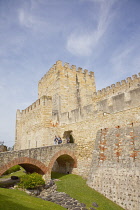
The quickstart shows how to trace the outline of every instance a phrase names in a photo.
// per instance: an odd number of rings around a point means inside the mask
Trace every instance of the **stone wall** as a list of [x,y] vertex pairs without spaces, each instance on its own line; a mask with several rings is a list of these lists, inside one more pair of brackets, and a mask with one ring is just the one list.
[[56,145],[44,147],[21,150],[17,151],[1,152],[0,155],[0,176],[7,170],[13,166],[16,165],[20,165],[28,172],[37,172],[44,175],[45,174],[47,178],[50,178],[52,169],[55,162],[56,161],[58,162],[59,168],[59,173],[62,169],[66,174],[70,170],[72,174],[74,169],[75,171],[77,167],[77,159],[75,155],[76,144],[62,144],[60,145]]
[[60,129],[63,122],[74,123],[81,119],[81,111],[83,106],[92,103],[92,95],[96,90],[93,72],[88,73],[87,69],[83,71],[81,67],[77,69],[74,65],[70,67],[68,63],[65,63],[63,66],[61,61],[57,61],[55,65],[49,70],[39,82],[38,87],[38,93],[39,99],[30,106],[23,111],[17,110],[16,127],[15,150],[22,149],[30,148],[34,148],[40,146],[45,146],[53,144],[53,140],[55,135],[60,135]]
[[17,150],[23,149],[32,148],[43,146],[52,145],[52,142],[49,141],[49,135],[51,131],[49,130],[48,132],[48,127],[52,126],[51,125],[52,107],[52,101],[51,97],[43,96],[35,102],[30,106],[24,110],[20,112],[20,110],[17,110],[16,125],[16,132],[15,145],[14,149]]
[[[130,148],[132,143],[127,134],[128,130],[133,128],[138,139],[135,141],[135,147],[139,141],[139,134],[137,129],[140,125],[140,75],[135,75],[103,89],[96,92],[94,73],[83,70],[73,65],[71,67],[66,62],[63,66],[61,61],[57,61],[44,77],[39,81],[38,90],[39,99],[29,107],[21,112],[17,111],[16,133],[15,150],[42,146],[46,146],[54,144],[53,140],[55,135],[61,136],[64,142],[66,141],[65,137],[65,133],[71,133],[77,146],[75,153],[78,161],[76,171],[74,168],[73,172],[86,178],[90,177],[88,182],[90,186],[94,187],[95,184],[96,189],[121,205],[127,209],[133,209],[138,210],[133,207],[138,205],[138,202],[133,202],[133,200],[140,199],[134,194],[130,194],[130,189],[126,189],[126,192],[123,197],[124,203],[120,197],[126,185],[119,184],[120,191],[116,191],[117,183],[122,183],[125,178],[125,183],[129,182],[131,175],[133,175],[134,181],[129,185],[131,189],[140,181],[139,176],[133,174],[140,174],[138,167],[133,165],[133,163],[138,164],[139,162],[139,152],[133,149],[131,151]],[[102,141],[100,147],[104,152],[100,152],[100,163],[102,167],[97,167],[100,175],[99,177],[93,173],[95,163],[93,160],[93,149],[97,147],[97,144],[100,138],[96,138],[97,131],[102,129],[102,130],[107,136],[107,145]],[[116,161],[112,168],[109,164],[113,164],[113,161]],[[93,177],[96,177],[96,182],[92,181]],[[120,136],[115,137],[117,131]],[[98,186],[97,183],[101,183],[103,184]],[[94,152],[96,155],[97,150],[95,149]],[[109,178],[112,180],[110,185]],[[128,162],[128,153],[130,157]],[[107,180],[103,183],[101,180]],[[114,189],[113,187],[114,183],[116,183]],[[129,205],[126,200],[129,199]],[[106,127],[110,130],[105,130]],[[110,176],[113,172],[113,177]],[[105,159],[107,155],[107,160]]]
[[[74,65],[70,66],[67,62],[63,66],[61,61],[57,61],[55,65],[45,74],[39,82],[38,87],[38,91],[39,99],[23,111],[18,110],[17,113],[16,124],[16,128],[15,149],[36,148],[34,147],[52,145],[55,134],[63,137],[64,129],[69,130],[77,130],[79,134],[76,133],[75,139],[76,143],[81,142],[81,145],[88,144],[90,141],[93,146],[92,139],[95,139],[95,136],[98,129],[106,126],[104,123],[101,127],[102,121],[112,126],[112,116],[118,112],[121,112],[118,115],[119,118],[123,117],[123,112],[128,111],[128,116],[124,119],[122,121],[127,124],[129,120],[134,122],[138,117],[137,109],[133,121],[130,116],[132,112],[132,109],[139,106],[140,88],[140,77],[133,75],[132,77],[112,85],[111,86],[96,92],[94,76],[93,72],[88,73],[88,71],[81,68],[76,69]],[[79,131],[83,133],[82,140],[80,135]],[[93,136],[89,133],[94,132]],[[83,125],[79,129],[79,125]],[[108,123],[108,117],[110,121]],[[92,127],[92,132],[90,128],[90,127]]]
[[[139,85],[140,83],[140,77],[136,75],[133,76],[111,86],[96,92],[94,77],[92,71],[89,75],[88,71],[84,71],[80,68],[76,69],[74,65],[70,67],[67,62],[63,66],[61,61],[57,61],[56,63],[49,71],[39,82],[39,99],[30,106],[21,112],[18,110],[17,114],[15,150],[30,148],[33,148],[41,146],[48,146],[54,144],[53,140],[55,135],[60,135],[65,142],[64,135],[65,131],[72,131],[75,142],[78,146],[77,148],[78,162],[78,173],[87,177],[90,169],[90,165],[92,158],[92,151],[93,149],[97,131],[106,127],[110,128],[113,126],[126,126],[127,124],[134,123],[134,125],[140,122],[139,113],[140,109],[139,105],[140,89]],[[51,96],[43,96],[43,94],[49,95]]]
[[102,129],[97,132],[97,135],[95,145],[93,152],[93,157],[90,171],[90,175],[88,179],[88,185],[103,194],[108,198],[112,200],[121,206],[126,209],[136,210],[140,209],[140,149],[140,126],[135,127],[132,123],[130,126],[124,127],[117,126],[116,128],[108,129]]
[[[96,90],[96,88],[94,78],[94,73],[92,72],[89,73],[88,70],[84,70],[84,71],[80,68],[76,69],[76,66],[72,65],[71,67],[67,62],[63,66],[61,61],[57,61],[55,65],[49,70],[39,82],[38,87],[38,94],[39,98],[44,95],[47,95],[52,97],[52,107],[53,117],[55,121],[55,115],[67,112],[70,110],[72,110],[80,108],[85,105],[90,104],[92,100],[92,95]],[[57,117],[56,120],[60,120]]]

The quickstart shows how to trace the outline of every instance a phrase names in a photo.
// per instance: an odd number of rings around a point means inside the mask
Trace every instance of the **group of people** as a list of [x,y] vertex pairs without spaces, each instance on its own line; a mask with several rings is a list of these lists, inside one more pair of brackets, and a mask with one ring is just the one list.
[[56,135],[54,139],[54,144],[61,144],[62,142],[62,140],[60,136],[57,137]]
[[[61,144],[62,143],[62,140],[60,136],[57,137],[56,135],[54,139],[54,143],[56,146],[57,144]],[[73,142],[71,142],[70,137],[67,136],[66,139],[64,140],[64,143],[73,143]],[[65,140],[67,140],[65,141]]]

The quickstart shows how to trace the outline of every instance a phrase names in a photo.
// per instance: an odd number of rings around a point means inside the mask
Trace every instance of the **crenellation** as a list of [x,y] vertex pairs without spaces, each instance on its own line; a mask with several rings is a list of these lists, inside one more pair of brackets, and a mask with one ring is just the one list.
[[70,64],[67,62],[64,63],[64,68],[65,68],[68,69],[66,68],[70,69]]
[[36,106],[40,105],[40,100],[39,98],[36,102]]
[[62,62],[63,61],[60,60],[56,61],[56,65],[54,67],[57,69],[55,70],[60,70],[62,67]]
[[100,96],[102,92],[101,90],[98,90],[97,93],[98,96]]
[[90,71],[89,74],[89,76],[94,77],[94,72]]
[[41,82],[45,82],[52,74],[56,73],[56,64],[55,64],[48,70],[50,71],[46,72],[46,74],[42,77]]
[[121,85],[121,83],[120,82],[116,82],[115,87],[120,87]]
[[111,84],[111,89],[114,89],[115,88],[115,84]]
[[101,91],[103,95],[104,94],[106,93],[106,89],[104,88],[103,87]]
[[18,113],[21,113],[23,115],[27,114],[33,111],[35,110],[33,109],[36,109],[40,107],[41,106],[39,105],[44,106],[48,105],[49,101],[52,101],[52,97],[48,96],[42,96],[41,98],[37,100],[31,105],[25,109],[21,111],[19,109]]
[[86,68],[84,71],[85,76],[86,75],[88,75],[88,70]]
[[121,82],[116,82],[116,84],[112,84],[112,85],[105,88],[105,90],[104,92],[102,88],[102,90],[97,92],[97,96],[98,94],[99,96],[101,97],[97,99],[100,100],[102,99],[100,98],[104,98],[110,96],[114,96],[124,92],[128,92],[129,90],[133,90],[135,88],[139,87],[139,81],[140,83],[139,78],[140,80],[139,73],[138,75],[134,74],[136,75],[132,75],[132,77],[129,77],[125,80],[121,80]]
[[108,86],[105,88],[106,92],[110,91],[111,87],[109,86]]
[[132,75],[132,79],[134,80],[139,78],[138,77],[135,73],[135,75]]
[[131,77],[127,77],[126,79],[127,83],[131,83],[132,82],[132,78]]
[[55,64],[49,69],[49,71],[45,74],[50,73],[55,73],[56,68],[54,67],[56,67]]
[[83,69],[80,67],[79,66],[77,72],[82,73],[83,73]]
[[20,111],[22,112],[22,115],[26,114],[25,110]]
[[71,70],[76,71],[76,65],[71,65]]
[[32,109],[36,108],[36,103],[35,101],[32,105]]
[[[29,111],[29,107],[27,108],[24,110],[23,109],[23,114],[28,114]],[[24,111],[25,111],[25,112],[24,113]]]
[[56,64],[53,64],[52,68],[54,69],[52,70],[56,70]]
[[18,108],[16,113],[19,117],[21,114],[21,113],[20,109],[19,110]]
[[124,85],[126,85],[126,80],[121,80],[121,84]]

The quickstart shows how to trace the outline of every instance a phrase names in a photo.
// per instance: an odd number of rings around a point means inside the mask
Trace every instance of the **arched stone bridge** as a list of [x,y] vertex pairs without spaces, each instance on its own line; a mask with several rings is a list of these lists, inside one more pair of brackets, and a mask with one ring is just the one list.
[[76,144],[59,144],[61,145],[56,145],[44,147],[28,149],[23,150],[15,151],[4,152],[0,153],[0,176],[6,171],[13,166],[18,165],[22,166],[27,172],[36,172],[41,174],[44,175],[45,179],[50,179],[51,177],[51,171],[55,166],[55,170],[60,172],[67,173],[71,173],[73,169],[77,167],[77,160],[75,154]]

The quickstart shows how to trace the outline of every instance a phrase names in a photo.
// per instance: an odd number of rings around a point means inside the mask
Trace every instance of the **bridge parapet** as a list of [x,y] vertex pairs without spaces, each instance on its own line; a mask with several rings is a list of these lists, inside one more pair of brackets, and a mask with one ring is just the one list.
[[18,164],[22,166],[26,169],[26,165],[30,165],[30,168],[29,166],[27,167],[29,170],[30,171],[34,170],[34,166],[38,169],[37,171],[42,174],[50,173],[54,163],[56,159],[60,156],[65,155],[69,156],[74,160],[74,164],[73,167],[76,167],[77,163],[76,156],[75,157],[76,144],[59,144],[61,145],[56,145],[43,147],[37,148],[27,149],[23,150],[15,151],[4,152],[0,153],[0,175],[1,175],[7,170],[11,167]]

